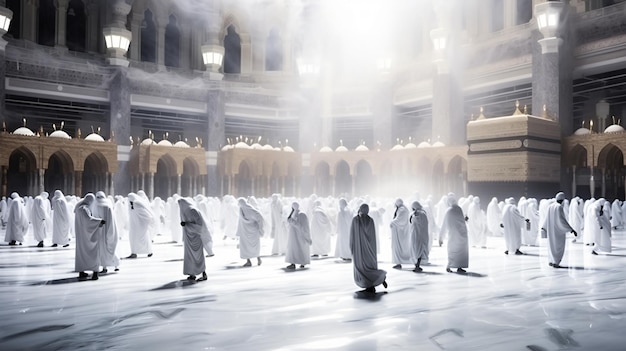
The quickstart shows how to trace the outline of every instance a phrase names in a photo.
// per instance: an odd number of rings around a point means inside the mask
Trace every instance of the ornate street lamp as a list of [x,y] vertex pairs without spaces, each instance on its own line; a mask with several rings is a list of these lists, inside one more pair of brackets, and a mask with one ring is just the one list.
[[549,1],[535,5],[535,12],[538,28],[544,37],[538,41],[541,46],[543,54],[550,53],[557,53],[559,46],[562,41],[558,36],[559,25],[560,23],[560,18],[564,5],[564,3],[560,1]]
[[222,65],[225,50],[223,46],[215,44],[207,44],[201,46],[201,50],[202,54],[203,62],[206,67],[207,74],[211,80],[220,80],[223,78],[223,74],[219,73],[219,70]]
[[128,67],[129,63],[125,56],[128,50],[130,42],[132,38],[132,33],[125,28],[125,19],[131,9],[131,5],[122,0],[118,0],[112,5],[113,23],[103,28],[103,32],[107,49],[109,56],[107,60],[110,65]]
[[297,64],[298,72],[300,76],[315,76],[319,75],[320,71],[320,65],[317,60],[307,59],[301,58],[297,60]]
[[445,74],[449,71],[447,62],[446,57],[446,49],[448,42],[448,31],[443,28],[438,28],[431,30],[430,35],[433,45],[433,63],[437,64],[438,74]]
[[0,6],[0,51],[4,51],[5,48],[7,43],[2,37],[3,36],[7,33],[13,16],[13,12],[9,9],[3,6]]

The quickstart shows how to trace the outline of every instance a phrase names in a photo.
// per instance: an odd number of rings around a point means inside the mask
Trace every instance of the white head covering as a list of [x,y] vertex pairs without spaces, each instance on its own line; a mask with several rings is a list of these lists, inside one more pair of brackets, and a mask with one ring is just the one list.
[[558,192],[555,197],[555,198],[557,201],[561,201],[565,200],[565,194],[562,192]]

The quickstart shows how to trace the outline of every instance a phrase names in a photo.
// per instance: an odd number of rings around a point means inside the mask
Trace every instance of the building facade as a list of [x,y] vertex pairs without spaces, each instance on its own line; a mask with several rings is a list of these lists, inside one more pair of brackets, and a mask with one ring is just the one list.
[[[66,194],[102,190],[123,195],[142,188],[152,196],[207,194],[266,195],[279,191],[287,195],[349,195],[414,193],[440,195],[449,191],[465,194],[547,196],[559,188],[571,195],[624,198],[626,136],[620,126],[626,107],[626,2],[615,0],[572,0],[568,1],[504,0],[396,1],[392,6],[384,1],[342,2],[303,0],[174,1],[170,0],[5,0],[0,6],[12,13],[0,61],[0,92],[2,196],[15,191],[29,195],[61,188]],[[502,143],[503,133],[522,113],[533,126],[539,117],[555,125],[556,137],[546,141],[539,134],[514,136],[519,142]],[[510,157],[511,153],[533,153],[525,177],[485,177],[525,158]],[[500,125],[477,142],[467,131],[490,123]],[[548,177],[533,175],[553,164],[560,159],[560,167]],[[473,165],[491,154],[490,169]],[[500,123],[472,121],[505,117]],[[526,138],[541,146],[529,147]]]

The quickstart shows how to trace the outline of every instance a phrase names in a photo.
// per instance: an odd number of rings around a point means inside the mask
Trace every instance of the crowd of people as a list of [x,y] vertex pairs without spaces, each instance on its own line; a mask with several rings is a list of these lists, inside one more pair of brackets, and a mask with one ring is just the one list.
[[[98,273],[106,273],[109,267],[119,271],[118,243],[120,239],[127,240],[131,254],[125,259],[133,259],[141,255],[153,256],[152,244],[156,235],[171,235],[171,242],[182,243],[184,247],[183,273],[190,280],[207,280],[205,257],[213,256],[213,240],[216,235],[223,235],[223,240],[238,240],[239,253],[245,267],[252,266],[252,258],[261,266],[261,237],[273,239],[271,255],[284,255],[288,270],[302,269],[311,264],[311,257],[335,256],[342,261],[353,263],[355,284],[372,293],[379,284],[387,288],[386,271],[377,268],[381,234],[390,237],[392,268],[401,270],[403,265],[411,265],[413,272],[420,273],[428,262],[433,243],[447,246],[447,271],[462,273],[469,267],[469,247],[486,248],[487,236],[503,236],[507,255],[523,255],[522,246],[537,246],[540,238],[547,238],[550,266],[560,268],[566,245],[566,234],[571,232],[595,254],[611,252],[611,231],[623,228],[626,223],[626,202],[616,200],[611,203],[602,198],[583,200],[577,197],[568,201],[561,191],[550,199],[492,199],[484,210],[477,196],[457,198],[453,193],[445,194],[436,204],[431,197],[423,199],[417,193],[410,197],[410,210],[399,197],[394,201],[364,197],[352,199],[310,196],[302,199],[286,198],[277,193],[266,199],[238,198],[228,195],[221,199],[199,195],[193,198],[174,195],[165,201],[157,197],[151,201],[143,191],[112,197],[100,192],[87,194],[81,199],[56,190],[51,200],[46,192],[32,198],[13,193],[0,201],[0,218],[8,245],[21,245],[30,234],[41,248],[49,237],[53,247],[69,247],[71,238],[75,238],[75,269],[81,279],[98,278]],[[335,251],[331,252],[333,239]]]

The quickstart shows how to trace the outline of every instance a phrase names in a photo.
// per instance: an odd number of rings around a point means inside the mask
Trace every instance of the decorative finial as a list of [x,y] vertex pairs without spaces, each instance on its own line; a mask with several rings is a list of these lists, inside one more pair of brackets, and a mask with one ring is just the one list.
[[340,145],[343,146],[343,141],[344,140],[340,139]]
[[168,139],[169,139],[169,132],[166,132],[165,134],[165,138]]
[[23,127],[26,127],[26,118],[23,118]]
[[519,100],[516,100],[515,105],[515,110],[513,114],[513,116],[520,115],[523,113],[519,110]]
[[259,136],[257,142],[258,143],[260,143],[262,139],[262,136]]
[[54,123],[51,125],[53,126],[53,130],[56,131],[56,124]]
[[95,133],[93,125],[90,126],[90,127],[92,131],[92,133]]
[[64,127],[64,121],[61,121],[60,128],[61,131]]
[[111,142],[115,142],[115,132],[112,130],[111,129],[109,141]]
[[616,124],[616,120],[614,115],[612,116],[613,124]]
[[97,133],[100,134],[101,129],[100,125],[97,129]]
[[82,134],[80,128],[78,128],[77,131],[77,138],[80,139]]
[[6,132],[7,131],[6,126],[6,122],[5,121],[1,122],[3,123],[3,131]]
[[40,126],[38,134],[39,137],[40,135],[40,137],[44,135],[44,133],[43,126]]
[[288,144],[288,139],[285,139],[285,142],[287,146]]
[[547,118],[548,118],[548,116],[547,107],[545,103],[542,108],[543,109],[543,113],[542,117]]
[[527,105],[524,105],[523,109],[523,113],[527,115],[528,114]]
[[484,109],[482,105],[479,110],[480,112],[478,118],[477,116],[477,120],[483,120],[487,118],[483,115]]
[[589,128],[592,133],[593,131],[593,120],[590,120],[590,128]]
[[182,141],[182,137],[179,133],[178,137],[179,135],[179,141]]
[[473,121],[474,119],[474,115],[472,112],[470,116],[470,121]]
[[133,136],[129,136],[129,139],[131,147],[134,145],[134,141],[132,137]]

